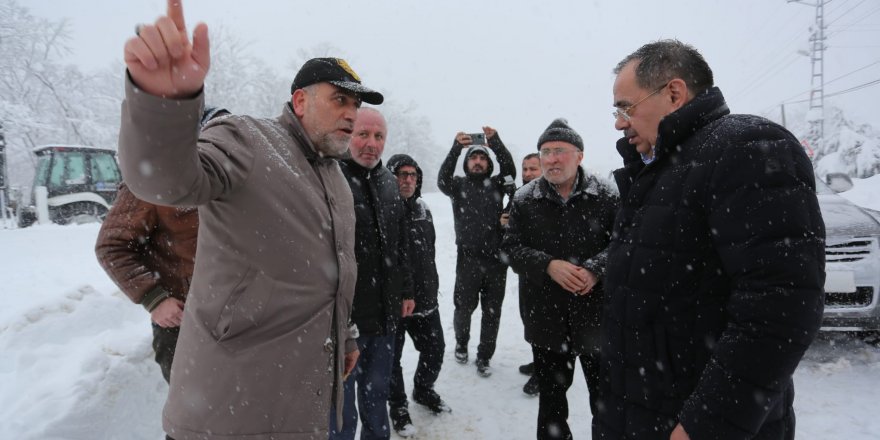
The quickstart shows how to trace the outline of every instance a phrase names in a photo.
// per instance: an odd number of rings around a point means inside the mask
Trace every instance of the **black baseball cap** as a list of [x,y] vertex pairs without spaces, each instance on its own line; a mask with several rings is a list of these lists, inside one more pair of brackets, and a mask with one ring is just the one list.
[[301,68],[294,79],[291,88],[291,93],[298,89],[321,82],[327,82],[336,86],[357,93],[363,102],[375,105],[381,104],[384,100],[383,94],[362,85],[360,78],[345,60],[338,58],[314,58],[307,61]]

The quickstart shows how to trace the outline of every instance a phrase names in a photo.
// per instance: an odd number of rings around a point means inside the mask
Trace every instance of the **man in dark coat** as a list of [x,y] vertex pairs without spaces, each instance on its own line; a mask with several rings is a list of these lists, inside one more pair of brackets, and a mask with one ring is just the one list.
[[818,331],[823,311],[824,256],[824,226],[816,197],[813,167],[796,138],[778,124],[752,115],[731,115],[719,88],[713,86],[712,71],[697,50],[674,39],[648,43],[618,63],[614,85],[615,127],[625,133],[617,146],[625,165],[614,173],[622,197],[606,265],[602,356],[603,378],[602,404],[593,426],[594,439],[790,439],[794,436],[793,390],[792,374]]
[[[489,147],[474,144],[471,136],[461,132],[457,134],[452,147],[438,172],[438,188],[452,199],[457,249],[456,281],[454,291],[454,326],[456,338],[455,358],[461,364],[467,363],[471,317],[479,303],[482,307],[481,335],[475,364],[479,375],[486,377],[491,375],[489,362],[495,350],[506,280],[507,266],[499,260],[498,252],[503,232],[500,220],[503,209],[502,201],[506,182],[512,183],[516,173],[515,165],[509,152],[494,129],[490,127],[482,127]],[[461,153],[467,147],[463,165],[465,177],[453,176],[455,166]],[[489,153],[490,148],[494,153],[499,163],[500,173],[492,177],[493,165]]]
[[416,434],[409,415],[407,398],[400,361],[405,341],[405,336],[408,332],[415,348],[420,354],[413,381],[413,400],[425,406],[436,414],[452,411],[434,390],[434,384],[439,376],[445,350],[445,341],[438,308],[438,291],[439,281],[435,261],[435,244],[436,236],[430,209],[421,197],[423,171],[413,158],[405,154],[396,154],[388,160],[387,167],[396,176],[401,196],[404,201],[405,215],[410,242],[410,263],[416,307],[411,316],[403,319],[396,332],[395,345],[395,361],[392,372],[389,405],[392,424],[396,432],[405,438]]
[[362,425],[360,439],[388,439],[390,435],[387,406],[391,374],[394,357],[394,340],[400,318],[411,315],[414,305],[408,258],[408,238],[404,208],[395,177],[380,163],[387,133],[385,118],[375,108],[361,108],[358,112],[350,145],[351,158],[341,161],[340,167],[350,186],[353,196],[356,221],[355,236],[355,255],[357,263],[357,276],[351,318],[359,333],[357,340],[360,356],[355,369],[344,383],[343,430],[337,430],[333,410],[330,419],[330,438],[352,440],[355,436],[359,412]]
[[599,280],[604,271],[604,251],[609,242],[618,200],[614,190],[607,184],[584,172],[580,165],[583,158],[583,140],[563,119],[556,119],[538,140],[543,176],[519,189],[514,198],[503,246],[512,267],[520,276],[520,300],[526,340],[532,345],[535,367],[534,376],[539,388],[539,405],[537,427],[537,439],[571,439],[572,435],[567,422],[568,408],[566,393],[572,383],[576,356],[580,359],[590,394],[591,409],[595,414],[599,380],[599,330],[602,301],[602,289]]

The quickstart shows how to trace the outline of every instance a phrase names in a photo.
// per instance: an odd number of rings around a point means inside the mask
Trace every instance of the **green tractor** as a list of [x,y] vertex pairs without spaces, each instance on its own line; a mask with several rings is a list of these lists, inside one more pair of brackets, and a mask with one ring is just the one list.
[[57,145],[48,145],[35,148],[33,152],[38,158],[33,188],[32,204],[22,209],[19,215],[19,227],[31,226],[38,218],[38,187],[46,187],[46,203],[48,210],[48,220],[58,224],[80,223],[103,220],[115,199],[118,185],[121,180],[121,175],[117,163],[115,150],[110,149],[85,146]]

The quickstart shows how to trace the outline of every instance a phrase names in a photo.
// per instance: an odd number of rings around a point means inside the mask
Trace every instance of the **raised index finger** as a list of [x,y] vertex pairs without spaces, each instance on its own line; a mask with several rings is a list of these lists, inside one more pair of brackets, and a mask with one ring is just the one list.
[[186,29],[182,5],[182,0],[168,0],[167,5],[167,16],[172,19],[173,22],[179,31],[184,35],[186,35]]

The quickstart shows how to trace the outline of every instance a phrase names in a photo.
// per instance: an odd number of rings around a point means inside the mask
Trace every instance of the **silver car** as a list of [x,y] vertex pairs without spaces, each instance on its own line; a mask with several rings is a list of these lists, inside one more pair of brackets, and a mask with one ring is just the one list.
[[[880,221],[880,213],[860,207],[839,195],[821,180],[817,179],[817,194],[826,228],[826,256],[825,309],[822,329],[838,331],[880,331]],[[838,191],[849,189],[853,184],[844,175],[828,176],[828,181]]]

